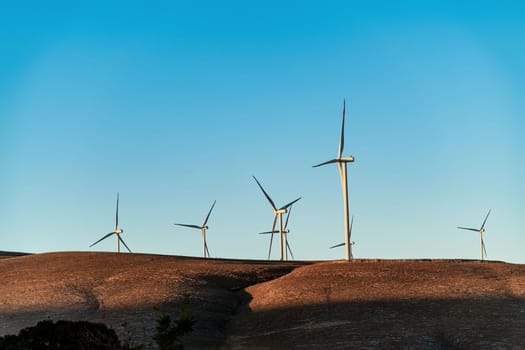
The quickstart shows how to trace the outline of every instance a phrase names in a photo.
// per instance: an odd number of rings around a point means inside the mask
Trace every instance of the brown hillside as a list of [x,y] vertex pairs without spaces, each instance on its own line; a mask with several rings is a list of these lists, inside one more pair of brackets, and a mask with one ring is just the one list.
[[195,330],[188,341],[189,349],[218,347],[225,339],[224,327],[243,299],[242,289],[248,285],[275,278],[288,273],[300,263],[248,262],[137,254],[85,253],[55,253],[31,255],[0,260],[0,335],[15,334],[22,328],[36,324],[39,320],[52,319],[86,320],[105,323],[114,328],[122,340],[130,340],[136,344],[150,343],[155,325],[156,310],[175,316],[185,294],[189,296],[190,307],[196,321]]
[[525,349],[525,266],[491,262],[465,261],[364,261],[349,262],[327,262],[299,268],[287,275],[272,281],[249,287],[247,291],[253,298],[248,308],[229,324],[229,346],[233,349],[253,348],[258,349],[433,349]]
[[189,295],[190,307],[197,322],[193,333],[186,341],[187,349],[390,349],[394,348],[415,349],[525,349],[525,265],[470,261],[405,261],[365,260],[312,263],[220,260],[136,254],[92,253],[54,253],[23,256],[0,260],[0,334],[13,333],[42,319],[80,319],[106,323],[115,329],[121,338],[148,345],[154,327],[155,309],[174,315],[184,295]]
[[28,253],[17,252],[1,251],[0,252],[0,259],[9,258],[20,256],[28,255]]

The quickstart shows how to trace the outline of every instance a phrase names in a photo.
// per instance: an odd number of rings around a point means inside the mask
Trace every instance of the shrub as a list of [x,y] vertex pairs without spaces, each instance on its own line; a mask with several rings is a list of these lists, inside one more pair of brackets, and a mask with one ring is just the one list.
[[171,317],[165,314],[159,314],[157,317],[157,325],[153,339],[158,346],[159,350],[180,350],[184,349],[181,337],[193,330],[194,321],[189,308],[188,298],[186,297],[183,302],[180,310],[178,319],[174,322],[172,322]]
[[104,324],[81,321],[58,321],[55,323],[50,320],[38,322],[36,326],[33,326],[22,329],[17,336],[13,335],[8,335],[4,337],[0,337],[0,349],[5,350],[53,350],[57,349],[66,350],[120,350],[131,349],[127,346],[122,346],[114,330],[109,328]]

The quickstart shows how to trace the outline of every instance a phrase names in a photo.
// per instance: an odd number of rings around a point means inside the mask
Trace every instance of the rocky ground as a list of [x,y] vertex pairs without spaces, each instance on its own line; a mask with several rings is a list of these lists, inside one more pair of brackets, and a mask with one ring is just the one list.
[[72,252],[29,255],[0,259],[0,335],[14,333],[43,319],[85,320],[105,323],[114,328],[121,339],[150,346],[157,312],[175,315],[185,295],[196,322],[195,331],[185,341],[188,349],[390,349],[394,348],[415,349],[525,349],[525,266],[494,262],[447,260],[365,260],[321,262],[278,262],[199,259],[158,255]]

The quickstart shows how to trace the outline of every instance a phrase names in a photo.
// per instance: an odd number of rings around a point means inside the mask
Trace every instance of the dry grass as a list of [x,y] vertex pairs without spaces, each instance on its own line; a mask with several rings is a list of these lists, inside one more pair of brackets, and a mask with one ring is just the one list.
[[432,349],[525,348],[525,266],[493,262],[461,261],[413,261],[358,260],[349,263],[340,261],[315,263],[218,260],[151,255],[102,253],[54,253],[16,257],[0,260],[0,334],[13,333],[42,319],[79,319],[106,323],[116,330],[120,337],[138,343],[148,343],[154,327],[155,308],[165,313],[175,313],[185,294],[190,296],[190,306],[197,322],[195,332],[187,340],[188,348],[267,349],[375,349],[379,348]]
[[313,349],[392,349],[396,348],[413,349],[485,349],[504,348],[508,349],[525,348],[525,266],[493,262],[461,261],[371,261],[364,260],[351,262],[327,262],[298,268],[289,274],[275,280],[249,287],[247,291],[253,298],[247,311],[239,315],[230,325],[229,347],[234,349],[253,348],[261,349],[290,348]]
[[153,332],[157,312],[175,314],[185,295],[189,295],[191,308],[197,322],[195,331],[189,341],[197,347],[207,348],[212,345],[221,344],[225,338],[224,327],[243,300],[243,294],[238,292],[248,285],[275,278],[289,272],[300,264],[292,263],[245,262],[230,260],[207,260],[195,258],[137,254],[91,253],[76,253],[72,252],[31,255],[0,260],[0,275],[2,279],[0,286],[0,334],[12,334],[43,319],[59,319],[84,320],[106,323],[115,329],[121,339],[130,340],[135,343],[149,343]]

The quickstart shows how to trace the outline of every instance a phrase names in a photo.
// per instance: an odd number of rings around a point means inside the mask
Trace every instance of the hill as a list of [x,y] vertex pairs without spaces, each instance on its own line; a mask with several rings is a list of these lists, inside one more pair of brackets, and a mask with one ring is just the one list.
[[28,253],[16,252],[4,251],[0,251],[0,259],[9,258],[13,257],[20,256],[28,255]]
[[243,290],[246,286],[279,277],[305,263],[288,263],[205,259],[154,255],[78,252],[27,255],[0,260],[0,275],[2,279],[0,286],[0,335],[17,333],[19,329],[36,324],[40,320],[50,319],[85,320],[104,323],[114,328],[121,340],[129,340],[136,344],[149,343],[155,326],[155,318],[159,312],[175,316],[184,298],[188,296],[191,310],[196,321],[195,330],[188,341],[192,348],[205,348],[216,347],[224,342],[226,323],[245,299]]
[[157,312],[175,315],[182,300],[187,294],[196,323],[195,330],[186,340],[189,349],[296,349],[375,349],[379,348],[434,349],[464,349],[525,348],[525,266],[505,263],[451,260],[367,260],[320,262],[281,262],[220,260],[137,254],[91,253],[51,253],[23,256],[0,260],[0,274],[4,282],[0,285],[0,334],[16,333],[20,329],[44,319],[86,320],[106,323],[116,330],[121,339],[148,344],[155,325],[154,319]]

